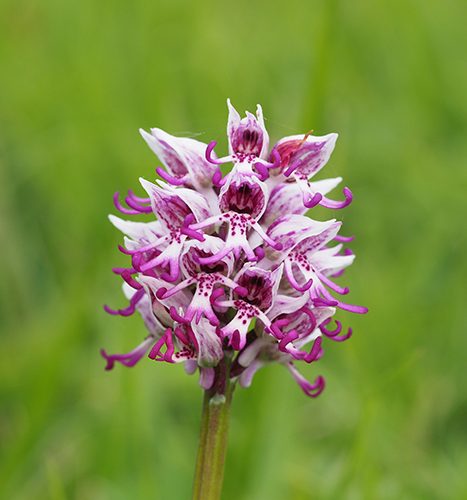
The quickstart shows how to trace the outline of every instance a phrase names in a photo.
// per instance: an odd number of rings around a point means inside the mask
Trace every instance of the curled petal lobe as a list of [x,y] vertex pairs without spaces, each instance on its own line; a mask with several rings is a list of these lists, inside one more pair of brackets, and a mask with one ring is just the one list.
[[114,366],[115,362],[117,361],[128,367],[132,367],[147,353],[151,346],[154,342],[155,336],[151,334],[137,347],[131,351],[125,354],[120,354],[108,355],[104,349],[101,350],[101,354],[107,361],[106,370],[111,370]]
[[345,197],[345,201],[340,201],[342,202],[331,200],[323,196],[322,197],[319,203],[323,206],[327,208],[336,209],[340,209],[344,208],[350,204],[353,200],[353,196],[349,188],[344,188],[343,192]]
[[317,397],[324,390],[325,384],[324,378],[319,375],[313,384],[311,383],[302,376],[294,365],[290,361],[286,366],[289,372],[305,393],[307,395],[311,397]]

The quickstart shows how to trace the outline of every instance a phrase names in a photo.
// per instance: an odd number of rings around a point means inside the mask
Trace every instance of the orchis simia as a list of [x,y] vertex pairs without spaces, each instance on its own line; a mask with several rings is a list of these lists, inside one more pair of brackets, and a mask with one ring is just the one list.
[[[323,391],[326,381],[319,375],[313,383],[305,379],[295,366],[295,361],[314,362],[323,356],[323,345],[327,340],[344,341],[352,335],[351,327],[344,333],[340,321],[333,330],[329,325],[338,308],[360,314],[368,311],[365,307],[348,304],[339,297],[350,291],[333,282],[354,260],[354,253],[342,247],[353,239],[338,234],[342,223],[333,219],[321,223],[304,215],[317,204],[332,209],[342,209],[352,201],[352,192],[344,187],[344,201],[331,200],[325,196],[341,182],[341,178],[313,181],[313,177],[328,161],[335,145],[337,134],[316,137],[310,133],[281,138],[269,151],[269,139],[260,105],[255,116],[249,112],[243,120],[228,100],[229,114],[227,128],[229,155],[219,159],[215,153],[216,142],[205,144],[190,138],[174,137],[159,129],[140,133],[164,165],[155,169],[162,179],[154,183],[140,179],[147,196],[142,198],[129,191],[122,205],[118,191],[113,198],[119,212],[132,215],[151,214],[156,218],[148,222],[133,222],[109,215],[111,222],[125,234],[123,252],[132,258],[129,268],[113,268],[123,279],[123,291],[130,305],[117,311],[105,306],[106,312],[126,316],[139,311],[150,334],[135,348],[126,354],[102,354],[110,371],[117,361],[131,368],[146,355],[152,360],[184,364],[188,374],[199,372],[199,384],[205,392],[201,435],[193,494],[194,499],[219,499],[222,480],[230,401],[236,381],[243,387],[249,386],[256,371],[271,363],[282,363],[307,396],[316,397]],[[226,162],[234,166],[224,177],[219,166]]]

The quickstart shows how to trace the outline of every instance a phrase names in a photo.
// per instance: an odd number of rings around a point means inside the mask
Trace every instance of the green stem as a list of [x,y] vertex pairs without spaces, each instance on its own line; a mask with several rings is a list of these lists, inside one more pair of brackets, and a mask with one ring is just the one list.
[[230,383],[229,373],[230,369],[230,360],[221,361],[224,369],[221,384],[215,384],[213,388],[204,392],[203,410],[200,436],[193,491],[192,500],[219,500],[221,494],[223,479],[231,401],[234,385]]

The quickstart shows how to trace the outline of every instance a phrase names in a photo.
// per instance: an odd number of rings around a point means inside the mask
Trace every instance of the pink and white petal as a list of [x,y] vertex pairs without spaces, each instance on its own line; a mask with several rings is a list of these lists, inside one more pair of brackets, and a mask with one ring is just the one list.
[[282,250],[278,251],[270,247],[265,249],[266,257],[269,259],[278,263],[285,259],[289,252],[293,249],[303,240],[314,236],[318,237],[337,224],[337,228],[342,224],[334,219],[326,222],[315,221],[307,217],[300,215],[291,214],[280,217],[277,221],[270,226],[267,232],[268,236],[277,242],[281,243],[283,246]]
[[189,172],[189,183],[197,190],[201,191],[212,187],[212,177],[218,168],[215,164],[208,162],[205,155],[207,146],[206,144],[189,138],[184,138],[178,141],[180,146],[178,150],[183,159],[186,166]]
[[170,185],[169,189],[182,200],[184,201],[189,208],[195,217],[196,221],[200,222],[212,216],[208,201],[204,195],[197,192],[191,189],[181,188],[174,189]]
[[231,104],[230,99],[227,102],[229,110],[229,115],[227,127],[227,133],[229,144],[229,155],[244,154],[258,157],[262,159],[266,158],[269,145],[269,138],[265,128],[261,105],[257,106],[257,117],[246,111],[246,118],[241,119],[239,114]]
[[131,239],[141,242],[150,242],[167,234],[167,231],[163,225],[158,221],[152,221],[147,223],[124,220],[109,213],[109,219],[114,226]]
[[254,375],[259,369],[268,364],[268,362],[264,360],[257,358],[241,373],[238,380],[239,384],[242,388],[246,388],[250,386]]
[[273,305],[270,310],[267,314],[268,318],[272,321],[279,316],[283,314],[289,314],[299,310],[309,301],[309,297],[307,293],[302,293],[295,297],[289,295],[277,294]]
[[207,161],[205,155],[207,145],[199,141],[189,138],[176,137],[169,134],[158,128],[153,128],[150,135],[143,130],[139,130],[149,146],[158,157],[170,174],[177,179],[181,179],[188,174],[188,181],[196,189],[202,189],[212,186],[212,176],[217,169],[217,166]]
[[157,156],[171,175],[177,178],[180,178],[184,176],[188,173],[188,169],[174,148],[170,143],[174,137],[159,129],[152,129],[152,135],[141,129],[139,130],[141,134],[151,149]]
[[329,221],[331,224],[319,233],[313,233],[313,231],[306,235],[302,232],[303,237],[297,243],[293,249],[296,252],[306,253],[309,260],[313,254],[314,257],[319,250],[320,250],[330,241],[336,236],[342,224],[341,222]]
[[231,103],[230,99],[227,99],[227,103],[229,111],[228,121],[227,126],[227,134],[229,146],[229,155],[233,155],[235,152],[232,145],[235,141],[236,131],[240,128],[241,118],[239,114],[236,110]]
[[273,284],[273,292],[272,290],[273,298],[273,303],[270,308],[266,311],[265,312],[267,313],[271,311],[271,309],[275,303],[283,273],[284,266],[281,263],[276,269],[271,272],[271,280]]
[[311,190],[315,193],[319,193],[323,195],[326,195],[336,187],[337,187],[340,182],[342,182],[342,177],[333,178],[325,179],[319,181],[309,182]]
[[181,228],[185,219],[191,212],[190,208],[188,206],[178,195],[173,192],[174,190],[164,186],[164,189],[140,177],[140,182],[150,197],[152,210],[157,216],[160,221],[171,231],[177,230]]
[[305,177],[309,179],[317,173],[328,161],[332,152],[334,149],[338,134],[332,133],[321,137],[309,136],[299,150],[291,154],[291,162],[298,160],[302,162],[292,175],[296,176]]
[[336,312],[336,308],[334,307],[314,307],[312,311],[315,317],[316,321],[316,326],[319,327],[323,322],[329,318],[331,318]]
[[256,112],[258,124],[260,127],[263,133],[263,143],[260,155],[258,156],[262,159],[266,159],[269,148],[269,136],[266,129],[264,121],[263,110],[262,112],[262,108],[258,103],[257,108],[257,112]]
[[192,293],[185,290],[181,290],[178,292],[165,299],[158,299],[156,293],[162,288],[173,288],[166,281],[156,278],[143,275],[139,275],[137,281],[142,284],[146,291],[151,294],[152,302],[152,306],[154,313],[161,323],[167,327],[171,327],[173,324],[173,320],[169,313],[170,309],[174,307],[176,311],[182,310],[186,311],[192,299]]
[[132,251],[137,251],[140,247],[141,249],[141,244],[139,241],[135,241],[125,236],[124,237],[124,248],[129,251],[134,252]]
[[207,319],[201,318],[199,324],[192,322],[191,327],[198,343],[198,365],[201,367],[209,367],[216,366],[223,357],[222,341],[217,333],[217,328],[211,325]]
[[309,179],[313,176],[327,163],[334,148],[338,135],[334,133],[322,137],[299,135],[285,137],[278,141],[274,147],[278,151],[281,156],[281,164],[284,170],[295,162],[301,161],[299,164],[291,174],[295,179]]
[[187,374],[190,375],[194,374],[197,371],[198,367],[197,361],[193,359],[189,360],[186,360],[184,363],[184,367]]
[[268,227],[284,214],[291,214],[304,215],[308,209],[304,206],[302,198],[302,191],[296,182],[288,183],[284,182],[275,187],[271,193],[267,205],[260,222],[264,227]]
[[352,254],[348,255],[340,255],[333,253],[334,248],[326,248],[316,252],[313,256],[313,264],[326,276],[330,276],[344,269],[352,264],[356,256]]
[[271,337],[267,335],[266,336],[257,338],[250,344],[239,354],[238,361],[240,365],[244,367],[248,367],[255,359],[264,347],[275,340]]
[[198,382],[199,386],[205,390],[207,390],[211,388],[214,382],[215,376],[215,372],[213,368],[211,367],[200,367],[200,375],[199,380]]

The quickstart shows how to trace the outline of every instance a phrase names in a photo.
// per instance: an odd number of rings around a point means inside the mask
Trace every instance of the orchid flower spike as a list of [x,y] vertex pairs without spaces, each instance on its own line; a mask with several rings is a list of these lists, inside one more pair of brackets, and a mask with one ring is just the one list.
[[[305,394],[314,398],[324,390],[325,382],[320,375],[311,383],[300,374],[295,364],[299,362],[312,363],[320,359],[329,340],[342,341],[350,337],[352,330],[342,332],[342,325],[338,320],[334,328],[329,325],[337,311],[343,310],[361,314],[368,311],[365,307],[347,304],[336,297],[348,294],[349,289],[334,282],[353,262],[356,256],[343,245],[353,239],[338,235],[342,224],[335,219],[319,222],[305,216],[305,212],[319,204],[330,209],[340,209],[352,202],[352,193],[345,187],[343,201],[331,201],[325,195],[337,186],[341,178],[312,181],[312,177],[329,161],[337,139],[337,133],[319,137],[307,134],[284,137],[269,151],[269,138],[265,125],[261,106],[257,106],[256,115],[248,112],[243,119],[228,100],[227,134],[229,155],[219,159],[214,151],[216,143],[204,144],[193,139],[176,137],[156,128],[140,133],[164,166],[155,168],[161,179],[152,182],[140,179],[146,195],[140,198],[130,190],[122,203],[118,192],[114,197],[116,208],[125,215],[144,215],[152,220],[145,222],[128,221],[110,214],[110,220],[125,236],[121,252],[131,258],[127,268],[113,268],[123,279],[123,290],[129,304],[120,308],[104,307],[111,314],[127,316],[138,310],[148,331],[133,350],[124,354],[108,354],[102,349],[108,371],[118,362],[131,368],[147,354],[150,360],[184,364],[188,374],[199,371],[199,384],[205,389],[221,387],[225,371],[220,365],[231,359],[230,378],[244,387],[249,386],[256,371],[266,365],[277,362],[283,364]],[[232,169],[223,177],[219,164],[232,163]]]

